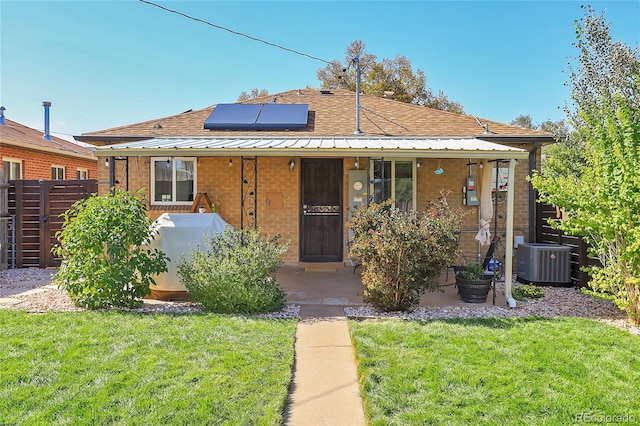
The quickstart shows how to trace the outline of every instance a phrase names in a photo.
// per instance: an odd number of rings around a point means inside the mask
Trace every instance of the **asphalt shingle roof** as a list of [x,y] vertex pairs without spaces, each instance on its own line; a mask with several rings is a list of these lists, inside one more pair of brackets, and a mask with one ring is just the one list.
[[36,150],[57,151],[62,155],[74,155],[93,156],[93,150],[51,135],[51,140],[44,139],[42,131],[31,128],[11,120],[5,119],[5,125],[0,124],[0,143],[28,148]]
[[[241,103],[263,103],[274,102],[284,104],[309,104],[309,114],[307,126],[304,130],[274,131],[205,130],[204,123],[214,109],[215,105],[205,108],[158,119],[86,133],[76,138],[80,140],[94,141],[102,139],[116,141],[120,138],[134,137],[149,138],[174,137],[226,137],[249,136],[272,137],[278,136],[297,137],[332,137],[336,136],[353,137],[356,129],[356,108],[355,93],[344,90],[332,90],[330,94],[322,94],[316,90],[306,89],[273,94]],[[361,109],[360,120],[360,129],[365,136],[400,137],[477,137],[483,135],[484,129],[478,121],[487,125],[492,136],[537,138],[550,138],[549,133],[501,123],[468,115],[448,112],[405,103],[389,99],[363,94],[360,98]]]

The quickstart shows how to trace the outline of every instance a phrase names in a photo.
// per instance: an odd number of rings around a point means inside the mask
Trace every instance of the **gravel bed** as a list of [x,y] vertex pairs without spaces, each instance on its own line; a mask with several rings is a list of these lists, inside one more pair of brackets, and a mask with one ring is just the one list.
[[344,310],[348,317],[356,319],[395,318],[418,320],[449,319],[456,318],[518,317],[537,316],[548,318],[563,316],[588,318],[604,322],[640,335],[640,328],[629,321],[625,313],[618,309],[612,301],[598,298],[582,293],[578,288],[544,287],[545,295],[541,298],[524,301],[518,301],[514,309],[507,306],[476,306],[472,305],[440,307],[441,306],[419,307],[411,312],[393,312],[389,313],[381,312],[370,306],[349,307]]
[[[582,317],[598,320],[628,330],[632,333],[640,335],[640,327],[630,323],[624,313],[617,308],[613,302],[587,295],[575,288],[545,287],[545,297],[517,303],[515,309],[504,306],[478,306],[471,304],[443,307],[435,306],[418,308],[411,312],[401,312],[383,313],[367,305],[348,307],[344,310],[347,317],[356,319],[393,318],[424,320],[462,318],[513,317],[539,316],[549,318],[560,316]],[[65,291],[52,284],[50,279],[57,271],[53,269],[26,268],[0,271],[0,308],[38,312],[62,311],[71,312],[86,310],[74,305]],[[189,302],[169,302],[145,299],[142,307],[135,309],[122,309],[127,311],[153,313],[196,313],[202,311],[198,306]],[[281,311],[257,316],[268,318],[295,318],[299,316],[300,305],[288,305]]]
[[[56,312],[75,312],[87,310],[75,306],[66,292],[50,282],[51,278],[57,271],[53,269],[26,268],[0,271],[0,309],[24,310],[33,313]],[[119,310],[131,312],[156,313],[198,313],[202,311],[198,306],[190,302],[163,301],[144,299],[142,307],[133,309],[119,308]],[[300,310],[300,305],[287,305],[282,311],[264,314],[254,315],[254,317],[269,318],[298,318]]]

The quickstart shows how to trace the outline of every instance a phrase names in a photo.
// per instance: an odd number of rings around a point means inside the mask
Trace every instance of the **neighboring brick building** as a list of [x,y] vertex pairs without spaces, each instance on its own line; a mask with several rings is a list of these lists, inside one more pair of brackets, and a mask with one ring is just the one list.
[[[347,261],[349,237],[348,223],[350,211],[369,202],[393,198],[400,208],[424,209],[427,201],[437,199],[443,191],[449,191],[448,201],[470,212],[460,241],[466,256],[474,260],[487,249],[473,240],[478,228],[479,208],[463,201],[468,198],[464,190],[475,190],[469,177],[474,176],[479,187],[483,170],[495,170],[496,160],[502,160],[499,179],[502,186],[504,173],[512,172],[514,183],[507,186],[514,195],[513,226],[507,231],[506,213],[499,213],[499,230],[504,235],[519,235],[530,241],[535,199],[526,176],[539,162],[541,145],[554,141],[548,133],[404,103],[371,95],[360,95],[358,108],[355,93],[343,90],[319,91],[304,89],[275,94],[235,104],[224,104],[145,122],[83,134],[75,139],[97,145],[99,180],[112,183],[98,188],[102,194],[112,185],[133,191],[145,187],[150,200],[149,215],[154,218],[165,212],[187,213],[198,193],[206,192],[225,221],[237,227],[258,226],[267,234],[279,234],[290,244],[285,263]],[[505,204],[505,191],[500,193],[500,204]]]
[[3,114],[0,118],[0,157],[5,177],[10,180],[21,179],[34,179],[55,180],[66,179],[70,180],[81,179],[97,179],[97,158],[93,155],[93,150],[48,134],[46,139],[42,132],[5,118]]

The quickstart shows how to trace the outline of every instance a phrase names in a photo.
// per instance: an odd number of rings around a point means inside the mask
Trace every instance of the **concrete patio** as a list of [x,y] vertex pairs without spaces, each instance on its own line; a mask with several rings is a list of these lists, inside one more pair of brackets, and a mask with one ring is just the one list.
[[[344,307],[364,304],[362,294],[364,288],[361,283],[360,273],[363,269],[357,268],[355,272],[353,267],[340,263],[301,263],[296,266],[283,266],[278,270],[277,278],[281,287],[287,294],[287,303],[301,305],[301,317],[344,316]],[[420,306],[486,306],[493,305],[491,291],[486,302],[482,304],[464,303],[456,291],[454,273],[450,269],[448,277],[444,273],[439,280],[442,291],[428,292],[421,297]],[[506,306],[506,301],[498,285],[496,293],[496,306]]]

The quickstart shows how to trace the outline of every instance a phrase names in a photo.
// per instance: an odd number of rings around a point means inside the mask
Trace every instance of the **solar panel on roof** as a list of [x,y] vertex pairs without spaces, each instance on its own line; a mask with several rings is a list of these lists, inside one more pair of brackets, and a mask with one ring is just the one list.
[[219,103],[204,123],[204,129],[242,129],[248,123],[255,123],[260,112],[261,106],[260,104],[220,104]]
[[267,104],[219,104],[210,115],[204,123],[204,128],[211,130],[290,130],[303,129],[307,126],[308,108],[308,104],[280,104],[271,103]]
[[306,127],[308,114],[308,104],[272,104],[264,104],[256,123],[263,129],[302,129]]

